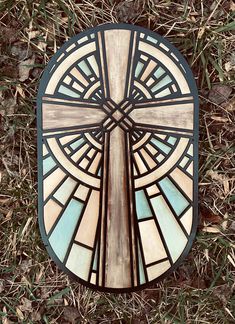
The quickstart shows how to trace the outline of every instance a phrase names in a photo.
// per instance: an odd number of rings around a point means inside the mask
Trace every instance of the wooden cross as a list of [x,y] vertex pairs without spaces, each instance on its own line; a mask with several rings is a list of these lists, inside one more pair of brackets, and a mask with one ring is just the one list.
[[180,133],[180,129],[193,130],[192,118],[193,110],[192,97],[186,95],[168,100],[147,100],[136,103],[131,96],[130,89],[126,89],[128,75],[126,54],[129,41],[121,31],[117,31],[115,39],[111,46],[107,46],[106,51],[108,66],[108,75],[103,76],[107,97],[103,103],[85,102],[77,100],[67,100],[48,96],[43,98],[43,130],[51,129],[58,130],[70,127],[70,129],[80,126],[80,131],[89,132],[99,129],[104,133],[104,164],[102,193],[103,201],[107,201],[107,205],[102,208],[102,226],[101,241],[107,231],[106,247],[104,243],[101,247],[106,269],[102,284],[109,287],[130,287],[132,281],[136,283],[136,278],[131,278],[130,273],[136,273],[136,271],[131,271],[131,267],[137,267],[134,243],[135,238],[134,217],[134,190],[132,181],[133,173],[132,169],[130,139],[133,130],[138,129],[147,132],[157,130],[162,127],[168,128],[171,132]]

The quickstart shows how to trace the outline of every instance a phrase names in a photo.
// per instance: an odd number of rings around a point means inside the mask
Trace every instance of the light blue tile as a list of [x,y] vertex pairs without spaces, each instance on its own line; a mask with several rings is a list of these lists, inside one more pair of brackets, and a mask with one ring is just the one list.
[[92,252],[91,250],[77,244],[73,244],[72,248],[65,266],[72,272],[75,273],[78,277],[87,281],[88,279],[92,256]]
[[80,95],[71,90],[66,87],[62,85],[59,87],[59,88],[58,92],[63,94],[66,95],[67,95],[74,98],[79,98],[80,96]]
[[172,144],[173,145],[174,145],[177,139],[177,138],[170,136],[168,140],[168,143]]
[[152,92],[154,92],[160,89],[168,84],[173,80],[167,75],[168,76],[166,76],[153,87],[151,89]]
[[81,61],[78,65],[80,68],[87,76],[91,75],[91,72],[88,66],[85,61]]
[[98,252],[98,246],[97,244],[94,258],[92,269],[94,270],[97,270],[97,266]]
[[73,150],[77,149],[80,145],[84,143],[86,141],[82,138],[78,140],[71,144],[70,146]]
[[147,40],[155,44],[157,43],[157,40],[154,38],[150,36],[147,36]]
[[140,284],[144,284],[146,282],[145,277],[143,265],[142,259],[140,251],[139,241],[138,243],[138,264],[139,274]]
[[193,156],[193,145],[191,144],[189,148],[187,153],[192,156]]
[[189,158],[185,156],[180,163],[180,165],[183,169],[189,160]]
[[139,190],[141,191],[136,191],[135,195],[136,201],[136,205],[137,215],[138,219],[142,219],[153,216],[152,215],[151,210],[149,206],[149,204],[146,198],[145,194],[143,190]]
[[71,240],[77,223],[79,219],[83,207],[83,203],[80,202],[76,200],[72,199],[65,210],[63,214],[58,222],[49,239],[51,246],[58,258],[62,261],[63,261],[65,256]]
[[165,178],[159,182],[159,184],[170,203],[177,215],[180,215],[185,208],[189,205],[189,203],[183,195],[171,181],[168,177]]
[[187,239],[171,211],[167,205],[163,197],[161,196],[157,196],[153,198],[152,197],[151,201],[155,214],[165,240],[173,261],[174,262],[179,258],[187,243]]
[[161,67],[157,68],[158,69],[154,72],[154,76],[157,78],[158,78],[162,75],[164,74],[165,70]]
[[167,154],[171,151],[171,147],[170,147],[158,140],[154,138],[150,140],[152,141],[151,142],[154,144],[155,144],[155,146],[165,153]]
[[140,73],[143,68],[144,64],[140,62],[139,61],[136,67],[135,74],[136,79],[138,77]]
[[170,92],[169,88],[165,88],[165,89],[161,91],[156,93],[154,97],[157,98],[162,98],[167,96],[171,94],[171,90]]
[[56,166],[56,164],[52,157],[49,157],[43,160],[43,175],[44,175],[48,172],[54,167]]
[[65,182],[61,185],[57,191],[55,192],[54,197],[63,204],[65,204],[67,201],[72,192],[77,184],[77,182],[71,178],[69,177],[68,177]]
[[160,154],[156,157],[156,158],[159,163],[163,161],[164,159],[164,155]]

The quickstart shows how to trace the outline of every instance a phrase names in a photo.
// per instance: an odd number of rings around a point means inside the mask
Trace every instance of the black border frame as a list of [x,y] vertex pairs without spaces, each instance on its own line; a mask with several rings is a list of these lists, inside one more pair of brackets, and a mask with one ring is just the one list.
[[[69,39],[53,56],[49,62],[41,78],[37,98],[37,137],[38,183],[38,218],[40,231],[42,239],[49,255],[59,268],[73,279],[86,286],[97,291],[113,293],[129,293],[141,290],[161,281],[175,270],[181,264],[188,254],[195,239],[198,223],[198,149],[199,127],[199,102],[197,86],[191,70],[187,62],[178,49],[173,46],[169,41],[156,33],[145,28],[129,24],[119,24],[109,23],[90,28]],[[43,223],[42,208],[43,194],[42,189],[43,185],[42,158],[42,111],[41,107],[42,103],[42,99],[49,77],[52,67],[56,64],[58,59],[65,49],[81,38],[89,35],[93,32],[103,31],[113,29],[125,29],[144,33],[166,44],[169,49],[176,55],[186,72],[185,75],[193,97],[194,99],[194,131],[192,140],[194,145],[193,159],[194,163],[193,206],[193,222],[190,237],[184,250],[177,260],[168,270],[158,277],[153,280],[137,286],[128,288],[107,288],[92,284],[80,278],[70,271],[58,258],[49,244]]]

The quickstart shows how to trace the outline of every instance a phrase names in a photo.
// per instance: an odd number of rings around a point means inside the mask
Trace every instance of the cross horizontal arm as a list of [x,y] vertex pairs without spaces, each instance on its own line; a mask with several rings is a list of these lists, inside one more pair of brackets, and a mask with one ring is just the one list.
[[53,98],[44,97],[42,103],[43,130],[60,129],[64,128],[81,127],[85,130],[86,126],[90,130],[93,126],[97,128],[105,117],[106,115],[102,109],[98,105],[90,103],[79,101],[75,101],[65,100]]
[[136,105],[129,115],[135,123],[136,127],[141,126],[141,128],[156,128],[160,127],[180,129],[184,129],[189,131],[193,131],[193,120],[194,106],[193,101],[189,100],[182,102],[174,101],[174,102],[166,100],[165,101],[161,101],[149,102],[143,103]]

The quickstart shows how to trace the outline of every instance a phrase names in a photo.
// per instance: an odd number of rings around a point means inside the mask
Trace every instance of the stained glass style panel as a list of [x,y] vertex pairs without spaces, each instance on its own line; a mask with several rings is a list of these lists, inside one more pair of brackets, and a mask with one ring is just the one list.
[[89,287],[109,292],[127,292],[137,290],[163,278],[177,267],[187,255],[195,236],[197,220],[197,166],[198,134],[198,100],[196,86],[191,72],[186,62],[178,51],[167,41],[160,36],[143,28],[124,24],[110,24],[91,29],[76,36],[67,42],[55,55],[49,63],[42,78],[38,95],[38,154],[39,188],[39,221],[42,237],[50,255],[60,268]]

